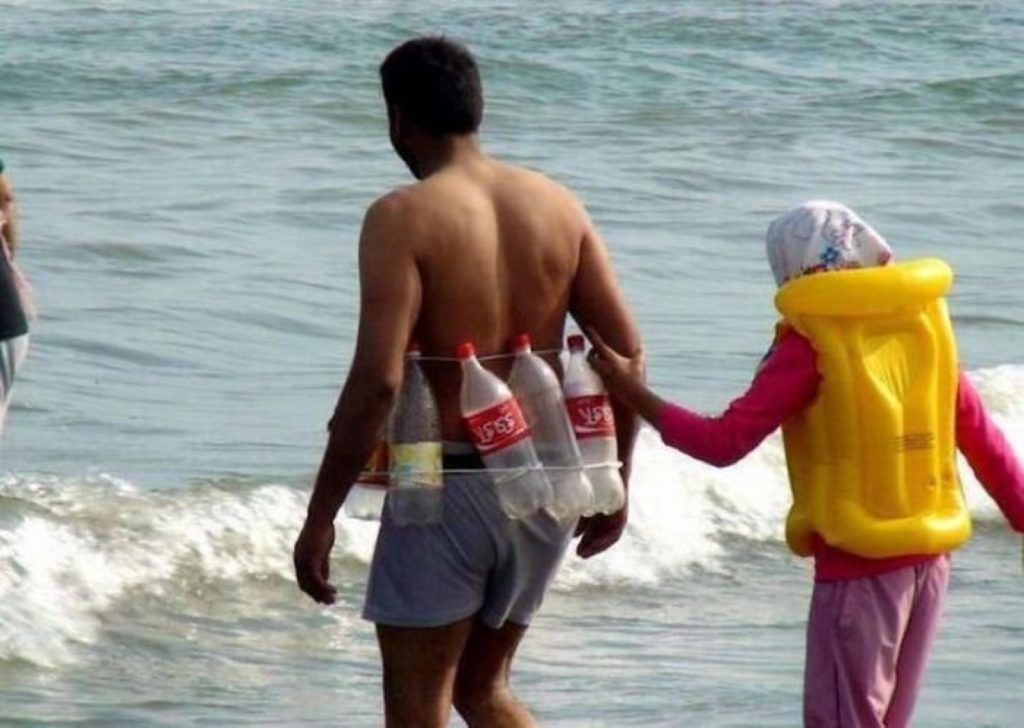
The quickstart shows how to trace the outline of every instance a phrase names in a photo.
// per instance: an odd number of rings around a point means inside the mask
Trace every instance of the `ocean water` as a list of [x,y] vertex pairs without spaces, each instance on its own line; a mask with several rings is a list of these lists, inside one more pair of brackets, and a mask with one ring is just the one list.
[[[604,234],[644,335],[655,388],[689,406],[716,411],[744,387],[772,335],[772,289],[761,242],[771,216],[805,198],[845,200],[887,237],[902,258],[936,254],[952,262],[958,276],[951,302],[964,364],[1017,449],[1024,455],[1024,202],[1024,7],[1012,0],[985,2],[616,2],[597,0],[536,4],[491,0],[326,2],[0,0],[0,150],[20,194],[23,265],[35,282],[42,314],[0,449],[0,726],[371,726],[380,724],[379,666],[372,630],[358,615],[375,526],[341,520],[333,567],[341,590],[336,608],[315,608],[292,585],[290,551],[324,439],[323,431],[351,355],[356,316],[355,240],[363,210],[376,196],[409,178],[388,145],[375,68],[390,47],[413,34],[442,32],[466,41],[480,57],[487,98],[483,144],[500,157],[544,170],[577,190]],[[809,566],[787,555],[780,535],[788,497],[780,442],[774,437],[744,462],[720,472],[664,448],[650,430],[639,441],[630,528],[617,548],[587,563],[570,556],[520,652],[513,685],[545,726],[798,726],[804,623],[810,587]],[[977,536],[955,559],[950,602],[917,713],[920,726],[1017,726],[1024,706],[1024,586],[1019,543],[965,467]]]

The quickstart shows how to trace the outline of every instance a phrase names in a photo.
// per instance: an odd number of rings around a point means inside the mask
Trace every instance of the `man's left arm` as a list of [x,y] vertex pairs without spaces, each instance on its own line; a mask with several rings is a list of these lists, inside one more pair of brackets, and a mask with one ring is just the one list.
[[366,213],[359,244],[360,312],[356,349],[350,371],[335,410],[326,448],[310,500],[305,523],[295,546],[294,561],[299,587],[317,602],[333,604],[335,589],[328,583],[330,550],[334,539],[333,522],[352,485],[372,452],[402,380],[403,356],[419,311],[421,290],[418,270],[400,209],[402,203],[392,195],[377,201]]

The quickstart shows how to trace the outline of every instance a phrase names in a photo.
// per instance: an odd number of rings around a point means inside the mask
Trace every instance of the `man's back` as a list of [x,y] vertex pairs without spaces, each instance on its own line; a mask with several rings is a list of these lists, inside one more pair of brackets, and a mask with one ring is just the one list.
[[[409,236],[421,283],[420,308],[413,335],[427,355],[451,356],[458,343],[471,340],[482,355],[503,352],[511,335],[528,332],[536,349],[559,349],[579,261],[580,246],[587,229],[587,219],[571,194],[542,175],[480,156],[467,164],[449,168],[395,194],[395,211]],[[458,393],[461,374],[457,362],[432,364],[427,367],[441,408],[444,437],[450,440],[464,439],[458,411]],[[507,361],[490,362],[489,367],[503,375],[507,370]]]

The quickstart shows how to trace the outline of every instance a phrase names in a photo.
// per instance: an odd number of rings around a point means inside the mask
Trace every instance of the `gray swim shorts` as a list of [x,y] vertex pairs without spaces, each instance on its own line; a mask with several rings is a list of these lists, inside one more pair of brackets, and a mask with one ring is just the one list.
[[[485,625],[497,629],[507,621],[526,626],[539,607],[571,539],[573,524],[559,523],[543,512],[519,521],[508,518],[499,505],[490,476],[483,469],[478,473],[449,474],[444,478],[443,519],[437,524],[394,525],[385,507],[369,576],[363,618],[379,624],[406,627],[433,627],[447,625],[476,614]],[[459,460],[446,456],[446,469]]]

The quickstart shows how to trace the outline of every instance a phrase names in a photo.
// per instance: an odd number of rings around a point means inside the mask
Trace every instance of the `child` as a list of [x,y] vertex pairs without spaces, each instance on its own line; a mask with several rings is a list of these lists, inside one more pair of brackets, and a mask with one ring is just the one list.
[[938,260],[889,265],[892,255],[887,242],[847,207],[833,202],[807,202],[775,220],[767,232],[767,252],[780,292],[775,300],[785,318],[748,391],[718,417],[704,417],[660,399],[642,384],[643,357],[623,358],[592,334],[591,362],[613,394],[658,429],[665,443],[719,468],[739,460],[782,425],[794,504],[787,520],[787,542],[796,553],[815,558],[815,581],[808,623],[804,694],[804,722],[814,726],[908,726],[949,582],[949,552],[968,539],[971,525],[955,470],[956,446],[1016,531],[1024,531],[1024,472],[1003,436],[988,417],[974,388],[957,367],[955,345],[942,297],[952,281],[948,268]]

